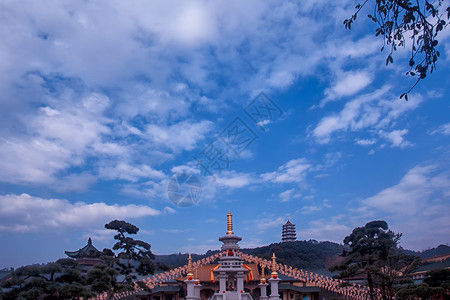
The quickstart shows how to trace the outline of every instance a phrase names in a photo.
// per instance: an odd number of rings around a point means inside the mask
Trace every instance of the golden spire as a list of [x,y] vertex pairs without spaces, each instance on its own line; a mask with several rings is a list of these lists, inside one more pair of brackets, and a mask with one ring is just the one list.
[[[188,261],[188,274],[187,274],[189,280],[193,279],[192,278],[193,275],[192,270],[192,259],[191,254],[189,254]],[[190,276],[191,278],[192,279],[189,279]]]
[[196,282],[200,282],[198,275],[198,268],[196,268],[195,271],[195,278]]
[[234,234],[233,232],[232,215],[230,210],[227,216],[227,234],[231,235]]
[[265,268],[266,267],[262,266],[261,271],[261,278],[260,283],[264,283],[262,284],[266,283],[265,274]]
[[272,277],[275,276],[276,276],[279,274],[275,271],[277,270],[276,261],[276,257],[274,253],[273,252],[272,261],[272,274],[271,272]]

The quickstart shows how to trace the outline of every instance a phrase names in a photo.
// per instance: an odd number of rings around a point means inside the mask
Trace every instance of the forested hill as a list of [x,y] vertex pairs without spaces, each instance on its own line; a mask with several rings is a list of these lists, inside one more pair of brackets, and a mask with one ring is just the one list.
[[[275,253],[277,257],[277,261],[294,267],[306,269],[326,269],[337,261],[342,258],[338,255],[342,253],[342,246],[336,243],[325,241],[327,242],[318,242],[314,240],[308,241],[299,241],[287,243],[276,243],[261,247],[250,249],[240,249],[245,253],[267,259],[271,259],[272,253]],[[176,267],[186,264],[188,255],[179,253],[181,254],[163,255],[156,255],[156,260],[172,267]],[[204,255],[192,255],[194,261],[217,253],[219,251],[209,251]]]
[[422,252],[413,251],[409,250],[405,250],[406,253],[410,255],[414,255],[418,256],[423,259],[430,258],[438,256],[450,254],[450,247],[442,244],[437,247],[422,251]]
[[[313,239],[308,241],[299,241],[287,243],[274,243],[267,246],[249,249],[241,249],[245,253],[253,255],[266,259],[271,259],[272,253],[276,254],[278,262],[297,268],[316,270],[321,269],[325,270],[338,263],[343,259],[340,255],[342,252],[342,246],[336,243],[326,241],[322,242],[318,242]],[[156,261],[164,263],[173,268],[183,265],[187,263],[188,254],[180,254],[162,255],[156,255]],[[450,254],[450,247],[445,245],[440,246],[420,252],[405,250],[407,254],[419,256],[423,259],[446,254]],[[192,254],[193,261],[215,254],[219,250],[214,250],[202,255]]]
[[305,269],[326,269],[341,259],[343,259],[339,256],[342,252],[342,246],[336,243],[326,241],[324,242],[318,242],[314,240],[308,241],[300,241],[285,243],[277,243],[262,247],[251,249],[242,249],[243,252],[257,256],[266,259],[270,260],[274,252],[277,257],[277,261],[279,262],[293,267]]

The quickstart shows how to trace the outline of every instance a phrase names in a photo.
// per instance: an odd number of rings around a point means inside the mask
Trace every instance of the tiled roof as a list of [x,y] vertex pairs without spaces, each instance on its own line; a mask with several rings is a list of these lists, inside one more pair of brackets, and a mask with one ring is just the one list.
[[92,245],[92,241],[90,237],[86,246],[76,251],[65,251],[65,254],[72,258],[96,258],[100,257],[101,253],[101,252]]
[[418,267],[413,273],[413,274],[426,272],[438,269],[449,269],[450,267],[450,259],[447,259],[447,260],[429,263],[423,264]]

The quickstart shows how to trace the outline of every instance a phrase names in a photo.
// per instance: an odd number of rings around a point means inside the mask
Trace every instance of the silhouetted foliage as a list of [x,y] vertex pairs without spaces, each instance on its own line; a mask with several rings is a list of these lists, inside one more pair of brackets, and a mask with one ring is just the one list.
[[[151,245],[141,240],[135,240],[130,235],[139,233],[139,228],[132,224],[125,221],[114,220],[104,226],[107,229],[118,231],[114,238],[117,242],[113,245],[113,249],[119,253],[116,253],[110,249],[103,249],[101,258],[107,263],[105,264],[97,265],[88,272],[88,279],[92,286],[91,289],[96,292],[107,292],[110,298],[115,293],[134,289],[134,283],[139,275],[146,275],[153,274],[156,268],[168,269],[166,265],[160,264],[156,265],[153,261],[155,257],[150,249]],[[119,276],[123,276],[119,283],[118,281]]]
[[450,299],[450,269],[437,269],[439,270],[434,270],[427,273],[423,283],[418,284],[414,284],[411,282],[406,282],[401,286],[397,289],[397,293],[398,299],[402,300],[423,299]]
[[420,259],[416,256],[406,255],[402,249],[397,246],[402,234],[397,234],[388,229],[388,224],[384,221],[373,221],[368,223],[363,227],[358,227],[353,230],[351,234],[344,239],[344,244],[350,247],[345,259],[342,263],[330,269],[342,271],[338,277],[346,279],[350,278],[358,274],[365,274],[370,293],[371,300],[375,298],[375,288],[379,289],[384,299],[393,299],[395,295],[395,288],[405,276],[410,273],[417,267]]
[[62,259],[43,265],[32,265],[21,267],[16,270],[12,273],[12,278],[5,282],[3,287],[9,288],[13,288],[12,290],[1,294],[1,299],[35,299],[39,298],[46,299],[78,299],[82,297],[87,298],[92,295],[86,285],[86,281],[79,270],[77,262],[71,259]]
[[[130,283],[137,278],[134,274],[143,275],[153,274],[155,267],[153,260],[155,257],[150,249],[151,245],[141,240],[136,240],[128,235],[136,234],[140,230],[135,225],[122,221],[115,220],[105,225],[106,229],[115,230],[119,233],[113,237],[117,241],[112,250],[120,251],[116,256],[115,263],[119,268],[119,273],[126,276],[125,277],[124,281]],[[104,249],[104,253],[108,254],[108,249]]]
[[[450,6],[442,7],[443,2],[448,5],[448,2],[441,0],[434,1],[420,0],[413,1],[405,0],[373,0],[373,11],[366,16],[376,24],[375,36],[382,36],[384,41],[381,51],[388,47],[388,55],[386,61],[386,65],[393,62],[393,52],[397,51],[399,47],[410,46],[411,51],[408,64],[410,69],[406,74],[415,77],[416,81],[412,87],[399,97],[408,100],[408,94],[415,87],[419,81],[423,79],[436,68],[436,63],[441,53],[437,50],[438,42],[437,36],[448,24],[445,20],[450,18]],[[353,23],[363,8],[370,0],[366,0],[362,4],[358,3],[355,8],[356,12],[348,19],[344,20],[345,28],[350,29]]]
[[[171,269],[165,264],[160,262],[154,263],[154,256],[150,250],[150,244],[140,240],[132,239],[130,235],[138,233],[139,228],[132,224],[122,221],[115,220],[105,225],[107,229],[116,230],[118,234],[114,238],[117,242],[112,246],[117,253],[110,249],[103,249],[100,258],[103,262],[92,267],[86,274],[82,274],[76,260],[65,258],[43,265],[33,265],[25,266],[13,271],[12,276],[1,286],[10,289],[6,292],[0,293],[0,299],[71,299],[88,298],[98,293],[106,292],[110,298],[114,293],[129,290],[134,290],[134,282],[138,275],[144,275],[152,274],[157,269],[165,271]],[[142,283],[136,283],[144,289],[149,289]]]

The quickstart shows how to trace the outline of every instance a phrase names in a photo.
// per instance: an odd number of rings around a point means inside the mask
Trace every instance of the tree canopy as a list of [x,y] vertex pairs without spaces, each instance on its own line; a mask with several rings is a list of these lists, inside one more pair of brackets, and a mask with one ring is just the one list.
[[417,266],[419,262],[419,257],[408,255],[397,245],[400,239],[402,234],[395,233],[388,228],[388,224],[384,221],[376,221],[368,222],[365,226],[355,228],[350,235],[345,237],[344,242],[351,249],[345,255],[345,260],[340,264],[330,269],[341,271],[339,278],[348,279],[358,274],[365,274],[370,293],[371,299],[375,298],[375,289],[378,288],[381,292],[384,299],[393,299],[395,295],[395,288],[405,276],[414,270]]
[[[103,249],[100,262],[91,268],[87,273],[82,273],[77,261],[69,258],[65,258],[43,265],[30,265],[19,268],[12,273],[12,277],[1,286],[9,290],[0,294],[1,299],[73,299],[88,298],[100,293],[106,292],[110,298],[116,292],[135,289],[134,285],[138,275],[154,274],[155,269],[168,270],[167,266],[162,263],[153,263],[154,256],[150,249],[150,244],[140,240],[133,239],[131,235],[138,233],[139,228],[132,224],[125,221],[113,220],[104,227],[118,232],[113,238],[117,241],[111,249]],[[136,283],[144,289],[149,289],[142,281]]]
[[383,37],[383,44],[381,51],[385,49],[389,52],[386,59],[386,65],[394,62],[393,53],[401,47],[409,47],[410,51],[407,74],[416,78],[414,85],[399,97],[408,99],[408,94],[417,84],[421,80],[425,79],[428,73],[432,73],[436,68],[436,63],[441,54],[436,47],[439,45],[438,38],[439,34],[448,24],[445,19],[449,20],[450,16],[450,6],[443,7],[443,4],[449,2],[441,0],[434,1],[422,0],[408,1],[410,0],[374,0],[373,2],[365,1],[356,5],[356,12],[348,19],[344,20],[344,26],[349,30],[359,14],[365,6],[369,3],[373,4],[373,11],[368,14],[368,18],[376,24],[375,35]]

